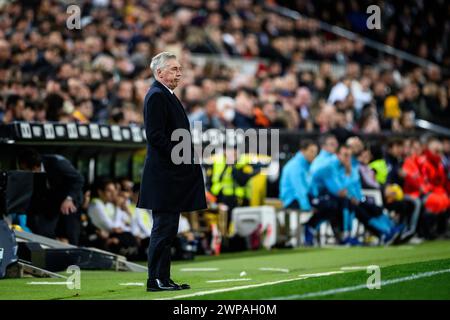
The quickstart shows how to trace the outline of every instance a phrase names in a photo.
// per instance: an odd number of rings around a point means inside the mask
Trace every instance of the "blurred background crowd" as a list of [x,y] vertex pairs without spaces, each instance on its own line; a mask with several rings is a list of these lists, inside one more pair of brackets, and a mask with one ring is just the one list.
[[[377,133],[384,130],[402,132],[413,131],[415,118],[426,119],[441,125],[448,125],[450,92],[449,73],[450,62],[449,47],[450,22],[446,19],[450,10],[450,4],[444,1],[411,1],[404,8],[399,0],[379,2],[382,12],[382,29],[369,31],[365,26],[367,1],[298,1],[289,5],[305,16],[295,20],[264,9],[271,1],[240,1],[182,0],[169,1],[111,0],[75,1],[81,8],[81,28],[71,30],[66,27],[68,2],[53,0],[33,0],[29,1],[0,1],[0,123],[9,123],[15,120],[106,123],[124,125],[142,122],[143,99],[152,80],[149,62],[153,55],[164,50],[179,54],[184,70],[184,78],[176,92],[185,106],[191,121],[201,121],[204,128],[237,128],[264,127],[327,131],[335,129],[342,141],[352,132]],[[434,62],[427,67],[419,67],[395,57],[384,55],[365,46],[362,40],[351,41],[320,29],[318,21],[308,15],[348,29]],[[254,72],[249,73],[227,65],[224,60],[234,57],[258,62]],[[192,57],[197,54],[214,54],[224,58],[221,63],[196,63]],[[316,61],[316,69],[301,68],[305,61]]]

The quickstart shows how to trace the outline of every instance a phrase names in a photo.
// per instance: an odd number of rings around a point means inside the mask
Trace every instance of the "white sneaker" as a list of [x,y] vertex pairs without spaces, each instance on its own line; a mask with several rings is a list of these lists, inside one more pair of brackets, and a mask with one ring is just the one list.
[[410,239],[408,243],[411,244],[420,244],[424,242],[424,239],[420,238],[416,236],[414,236],[414,237]]

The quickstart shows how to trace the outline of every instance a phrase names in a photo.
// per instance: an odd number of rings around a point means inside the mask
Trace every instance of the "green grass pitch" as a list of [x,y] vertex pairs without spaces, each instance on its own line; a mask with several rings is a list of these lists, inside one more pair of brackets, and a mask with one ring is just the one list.
[[[305,248],[223,254],[217,257],[198,257],[192,262],[174,262],[172,269],[172,277],[175,281],[191,283],[192,289],[173,292],[145,292],[146,273],[99,271],[81,271],[81,288],[70,290],[63,284],[46,285],[38,282],[65,282],[61,279],[28,278],[0,280],[0,299],[142,299],[341,299],[450,299],[450,240],[441,240],[415,245],[408,245],[388,247],[365,247]],[[380,266],[381,289],[369,290],[365,285],[369,276],[366,269],[356,270],[342,270],[343,267],[364,267],[370,265]],[[185,271],[186,267],[190,269],[213,268],[216,271]],[[225,282],[209,282],[218,280],[233,280]],[[261,268],[271,268],[276,270],[261,270]],[[30,282],[39,283],[33,286]]]

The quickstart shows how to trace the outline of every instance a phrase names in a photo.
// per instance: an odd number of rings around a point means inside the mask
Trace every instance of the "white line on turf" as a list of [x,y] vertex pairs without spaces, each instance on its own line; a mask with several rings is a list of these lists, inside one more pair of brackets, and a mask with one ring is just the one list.
[[[156,300],[173,300],[177,299],[188,298],[198,296],[202,296],[216,293],[220,293],[234,291],[243,290],[247,289],[273,285],[295,281],[308,279],[304,275],[299,277],[294,278],[275,281],[268,282],[249,285],[245,285],[227,288],[215,289],[213,290],[196,292],[191,294],[180,295],[172,297],[166,298],[161,298]],[[324,275],[331,275],[331,273],[324,273]]]
[[205,281],[208,283],[213,283],[230,282],[245,281],[249,281],[252,279],[248,278],[241,278],[237,279],[227,279],[215,280],[211,280]]
[[124,286],[144,286],[144,283],[138,282],[131,282],[129,283],[119,283],[119,285]]
[[199,271],[201,272],[205,271],[203,272],[213,271],[217,271],[220,269],[218,268],[181,268],[180,271],[185,272],[195,272]]
[[31,285],[64,285],[73,284],[73,282],[65,282],[67,281],[63,282],[47,282],[43,281],[41,282],[29,282],[26,284]]
[[[328,290],[309,293],[292,295],[288,296],[268,298],[274,300],[287,300],[298,299],[313,298],[323,296],[331,295],[348,292],[355,291],[367,288],[366,284],[359,285],[339,288]],[[437,275],[450,272],[450,269],[445,269],[443,270],[433,271],[415,274],[409,276],[382,281],[381,281],[380,285],[385,286],[403,282],[406,282]]]
[[347,271],[362,270],[366,270],[368,266],[343,266],[345,267],[341,267],[342,272],[343,271]]
[[344,273],[344,271],[333,271],[329,272],[317,273],[309,274],[305,274],[299,275],[300,277],[305,278],[315,277],[328,276],[330,275]]
[[274,271],[288,273],[289,271],[289,269],[279,268],[268,268],[262,267],[264,268],[259,268],[259,270],[264,271]]

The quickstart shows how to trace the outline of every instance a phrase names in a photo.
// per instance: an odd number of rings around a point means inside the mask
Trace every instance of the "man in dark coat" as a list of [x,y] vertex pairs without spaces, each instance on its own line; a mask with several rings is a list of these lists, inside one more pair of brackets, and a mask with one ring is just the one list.
[[[138,203],[137,207],[152,210],[153,224],[148,252],[148,272],[147,291],[176,290],[190,288],[187,284],[179,285],[173,282],[170,277],[170,252],[171,244],[177,235],[180,212],[206,209],[205,188],[201,166],[195,162],[189,122],[181,103],[173,92],[181,79],[182,69],[175,55],[167,52],[162,52],[153,58],[150,66],[156,80],[147,93],[144,103],[144,117],[147,140],[147,155],[144,166]],[[179,163],[179,156],[174,147],[178,145],[178,141],[172,141],[172,135],[176,129],[178,133],[183,132],[188,141],[181,141],[186,148],[182,148],[184,161]]]
[[46,180],[47,190],[36,190],[33,192],[40,192],[43,199],[39,199],[38,204],[31,209],[29,223],[30,228],[34,233],[48,237],[67,241],[71,244],[78,245],[81,228],[80,209],[83,197],[82,191],[84,183],[84,178],[69,160],[58,154],[48,154],[40,155],[34,148],[25,148],[18,153],[18,163],[19,169],[32,171],[37,173],[43,171],[46,175]]

